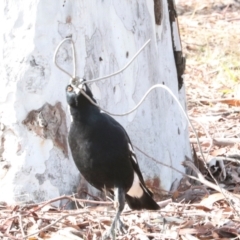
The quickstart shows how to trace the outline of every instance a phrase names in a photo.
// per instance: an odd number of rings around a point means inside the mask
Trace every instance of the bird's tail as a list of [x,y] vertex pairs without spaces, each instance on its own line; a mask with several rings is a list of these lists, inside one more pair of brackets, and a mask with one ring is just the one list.
[[141,197],[133,197],[126,194],[126,200],[130,208],[134,210],[139,210],[143,209],[152,210],[156,210],[160,209],[159,205],[156,203],[152,197],[153,195],[151,191],[144,186],[141,185],[141,187],[143,191],[143,193]]

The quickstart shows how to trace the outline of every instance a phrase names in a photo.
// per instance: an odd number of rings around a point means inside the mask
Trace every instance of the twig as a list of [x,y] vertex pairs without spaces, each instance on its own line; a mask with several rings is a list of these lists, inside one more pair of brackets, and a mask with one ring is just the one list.
[[85,211],[83,211],[75,213],[65,214],[67,215],[62,216],[56,220],[52,223],[35,232],[29,234],[24,237],[24,239],[26,239],[30,237],[31,236],[38,234],[43,231],[45,231],[49,228],[53,226],[57,223],[63,219],[64,219],[70,216],[73,216],[88,212],[86,209]]
[[141,52],[150,42],[151,40],[149,39],[139,50],[127,64],[121,69],[116,72],[109,75],[108,75],[98,78],[90,80],[87,80],[85,83],[95,82],[98,81],[108,78],[112,77],[124,71],[135,59]]
[[41,209],[45,206],[51,203],[61,200],[65,199],[69,199],[71,200],[73,199],[69,196],[64,195],[59,197],[58,197],[45,202],[43,204],[32,210],[31,209],[29,214],[33,212],[35,212]]
[[95,196],[84,190],[79,192],[84,193],[92,198],[96,201],[100,201],[104,199],[98,198],[100,197]]
[[236,159],[229,157],[216,157],[212,158],[215,159],[217,161],[227,161],[234,162],[239,164],[239,160],[237,159]]
[[153,161],[159,164],[172,169],[181,174],[184,176],[189,177],[188,175],[181,171],[177,169],[172,166],[166,164],[162,162],[161,162],[158,160],[152,157],[143,151],[135,145],[133,145],[135,149],[136,149],[144,155]]
[[[66,38],[62,40],[57,47],[54,54],[54,58],[53,60],[56,66],[62,71],[69,76],[72,80],[75,79],[76,79],[76,58],[74,42],[73,42],[72,38]],[[73,75],[72,75],[57,64],[56,57],[59,50],[62,45],[65,41],[70,41],[71,43],[73,54]],[[122,72],[127,68],[129,67],[129,66],[141,52],[149,43],[151,40],[149,39],[139,50],[127,64],[121,69],[116,72],[109,75],[104,76],[99,78],[94,79],[85,81],[85,83],[88,83],[102,80],[116,75]]]
[[[102,205],[113,205],[113,203],[109,201],[100,201],[90,200],[80,199],[76,199],[76,201],[87,203],[104,204]],[[72,201],[74,201],[73,198],[72,199],[71,197]]]
[[230,111],[215,113],[207,113],[206,116],[220,116],[227,117],[228,115],[235,114],[239,114],[240,112],[239,110],[230,110]]
[[198,181],[207,186],[219,192],[221,192],[222,189],[218,186],[213,183],[212,183],[205,179],[201,172],[198,170],[192,162],[193,161],[187,160],[186,159],[183,163],[182,162],[183,166],[191,168],[197,175],[198,177]]
[[53,202],[60,201],[58,200],[68,199],[74,202],[76,201],[80,202],[89,203],[101,204],[108,205],[112,205],[112,203],[111,202],[101,201],[89,200],[81,199],[77,199],[73,197],[64,195],[62,196],[61,196],[57,198],[55,198],[44,203],[40,206],[38,208],[34,209],[34,213],[35,212],[39,210],[45,206]]
[[233,21],[237,21],[240,20],[240,18],[234,18],[226,20],[229,22]]
[[232,98],[227,98],[223,99],[225,98],[221,98],[219,99],[203,99],[191,100],[191,102],[195,102],[208,103],[208,102],[215,103],[221,102],[225,103],[225,102],[227,103],[232,101],[235,102],[239,102],[240,100],[240,99]]
[[[100,201],[89,200],[81,199],[76,199],[73,197],[64,195],[57,198],[52,199],[43,203],[41,205],[34,209],[29,210],[29,212],[21,215],[22,217],[24,216],[28,216],[34,212],[38,211],[44,207],[45,206],[53,202],[60,201],[58,200],[68,199],[72,201],[76,201],[80,202],[91,203],[107,205],[113,205],[113,203],[112,202]],[[3,225],[9,220],[20,216],[17,215],[13,216],[12,216],[4,220]],[[37,204],[31,204],[29,205],[24,205],[24,207],[28,208],[32,206],[34,207]]]
[[[115,116],[124,116],[129,114],[133,112],[139,108],[139,107],[150,93],[152,91],[157,88],[161,88],[166,90],[173,98],[178,105],[181,111],[186,119],[193,129],[194,133],[195,131],[195,130],[190,121],[186,113],[181,104],[177,98],[171,90],[166,86],[162,84],[156,84],[149,88],[148,90],[144,95],[137,105],[132,109],[127,112],[123,113],[113,113],[109,112],[101,107],[96,103],[85,93],[83,89],[80,88],[81,93],[94,105],[96,106],[103,111],[110,115]],[[197,137],[197,134],[196,135]]]
[[147,154],[139,148],[138,147],[134,145],[135,150],[136,149],[147,157],[156,162],[157,163],[172,169],[181,174],[184,176],[197,181],[199,182],[199,179],[193,176],[188,175],[177,169],[172,166],[170,166],[166,164],[159,161]]
[[19,226],[21,230],[22,236],[24,239],[25,235],[22,223],[22,217],[20,213],[19,214],[18,216],[19,220]]
[[79,207],[77,203],[77,201],[75,197],[75,194],[73,194],[73,200],[75,204],[76,209],[79,209]]
[[[76,76],[76,65],[75,48],[74,43],[71,37],[70,37],[63,39],[59,44],[56,49],[54,55],[54,62],[57,67],[66,74],[72,79],[73,77],[73,80]],[[73,55],[73,75],[72,75],[57,64],[56,57],[59,50],[63,43],[67,41],[70,41],[71,43]]]
[[213,70],[211,71],[210,71],[204,74],[207,76],[208,75],[214,74],[220,71],[221,70]]
[[[229,145],[233,145],[237,143],[240,143],[240,138],[212,138],[214,139],[208,138],[199,138],[199,141],[202,142],[208,142],[213,141],[213,144],[216,145],[226,146]],[[197,139],[195,138],[190,138],[190,142],[193,143],[197,143]]]
[[234,159],[240,160],[240,154],[235,153],[233,154],[227,154],[226,157]]
[[204,131],[206,135],[210,140],[210,145],[208,149],[207,150],[207,155],[206,159],[208,159],[209,153],[213,145],[213,140],[210,135],[206,128],[202,125],[204,124],[201,124],[198,120],[194,118],[189,118],[194,121],[199,125],[201,126]]
[[172,199],[169,199],[159,202],[156,203],[161,207],[159,208],[162,208],[169,204],[170,203],[172,203]]
[[207,45],[208,44],[200,44],[187,42],[183,40],[181,41],[184,42],[186,44],[190,45],[199,46],[203,47]]
[[240,206],[240,199],[236,197],[231,193],[217,185],[205,179],[203,175],[201,173],[194,165],[191,160],[185,160],[183,163],[184,166],[187,167],[191,168],[197,175],[198,177],[198,181],[199,181],[203,184],[223,194],[225,198],[229,204],[234,210],[237,214],[239,217],[239,212],[235,209],[238,208],[239,210]]

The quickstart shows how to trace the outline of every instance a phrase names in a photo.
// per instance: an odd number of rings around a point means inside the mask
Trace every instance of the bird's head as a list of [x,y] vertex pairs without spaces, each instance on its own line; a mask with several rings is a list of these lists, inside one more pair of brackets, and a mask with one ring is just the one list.
[[67,85],[66,90],[66,94],[67,102],[71,107],[75,108],[80,106],[84,104],[91,104],[89,100],[82,94],[82,90],[83,91],[95,102],[97,101],[93,98],[93,95],[90,89],[84,81],[81,82],[81,83],[76,86],[76,84],[71,84]]

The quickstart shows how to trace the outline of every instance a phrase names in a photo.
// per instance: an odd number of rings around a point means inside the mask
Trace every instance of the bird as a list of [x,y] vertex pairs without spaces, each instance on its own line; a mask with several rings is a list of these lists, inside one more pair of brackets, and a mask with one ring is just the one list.
[[[115,230],[124,232],[125,227],[120,218],[121,212],[123,211],[126,201],[131,209],[136,210],[146,209],[149,210],[156,210],[160,209],[159,205],[154,201],[152,191],[147,188],[142,175],[133,146],[127,133],[121,124],[109,115],[101,111],[97,105],[93,95],[87,84],[83,79],[77,88],[73,83],[66,86],[66,98],[70,109],[71,119],[71,123],[68,135],[68,141],[74,162],[83,177],[93,186],[99,190],[103,191],[107,190],[114,194],[114,201],[116,204],[116,213],[109,230],[105,236],[115,236]],[[90,101],[84,96],[86,95],[93,101]]]

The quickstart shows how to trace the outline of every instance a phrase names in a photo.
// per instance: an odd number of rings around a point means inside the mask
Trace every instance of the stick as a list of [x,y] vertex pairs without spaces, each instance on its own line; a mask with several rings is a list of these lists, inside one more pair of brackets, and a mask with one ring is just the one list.
[[22,222],[22,217],[20,213],[18,217],[19,217],[19,226],[21,230],[22,236],[24,239],[25,235]]
[[[71,37],[69,37],[62,40],[57,47],[55,51],[53,60],[55,65],[62,71],[66,74],[72,79],[75,79],[76,77],[76,59],[75,46],[73,41]],[[59,50],[63,43],[67,41],[70,41],[71,43],[73,55],[73,75],[72,75],[57,64],[56,57]],[[90,80],[85,81],[84,83],[86,83],[98,81],[114,76],[122,72],[127,68],[129,67],[129,66],[141,52],[147,46],[151,40],[149,39],[139,50],[127,64],[121,69],[114,73],[98,78]]]
[[80,202],[91,203],[99,204],[112,205],[112,202],[100,201],[91,200],[79,199],[74,198],[74,197],[64,195],[62,196],[61,196],[57,198],[55,198],[44,203],[43,204],[32,211],[30,212],[35,212],[39,210],[45,206],[53,202],[60,201],[58,200],[68,199],[74,202],[76,201]]
[[[70,37],[63,39],[59,44],[56,49],[54,55],[54,59],[53,59],[56,66],[62,71],[70,77],[71,79],[76,77],[76,65],[75,50],[74,43],[71,37]],[[57,54],[60,48],[64,42],[67,42],[65,41],[70,41],[71,43],[73,54],[73,76],[68,72],[62,68],[62,67],[57,64],[56,59]]]
[[24,237],[24,239],[30,238],[29,237],[40,233],[41,232],[46,230],[54,225],[63,219],[68,217],[71,216],[77,215],[88,212],[88,210],[84,210],[86,211],[83,211],[75,213],[65,214],[67,215],[62,216],[56,220],[52,223],[35,232],[31,233]]
[[149,43],[151,40],[149,39],[139,50],[127,64],[121,69],[116,72],[109,75],[108,75],[98,78],[90,80],[88,80],[84,83],[88,83],[102,80],[108,78],[112,77],[124,71],[135,59],[141,52]]
[[[229,145],[233,145],[237,143],[240,143],[240,138],[213,138],[215,139],[207,138],[199,138],[199,141],[202,142],[209,142],[213,141],[213,144],[216,145],[225,145],[223,146]],[[190,142],[193,143],[197,143],[197,139],[195,138],[190,138]]]
[[183,162],[183,166],[191,168],[197,175],[198,177],[198,181],[207,186],[217,191],[218,192],[222,193],[229,204],[234,210],[238,215],[239,215],[238,211],[234,208],[236,207],[239,211],[240,205],[240,199],[236,197],[231,193],[217,185],[205,179],[203,175],[201,173],[190,160],[186,160]]

